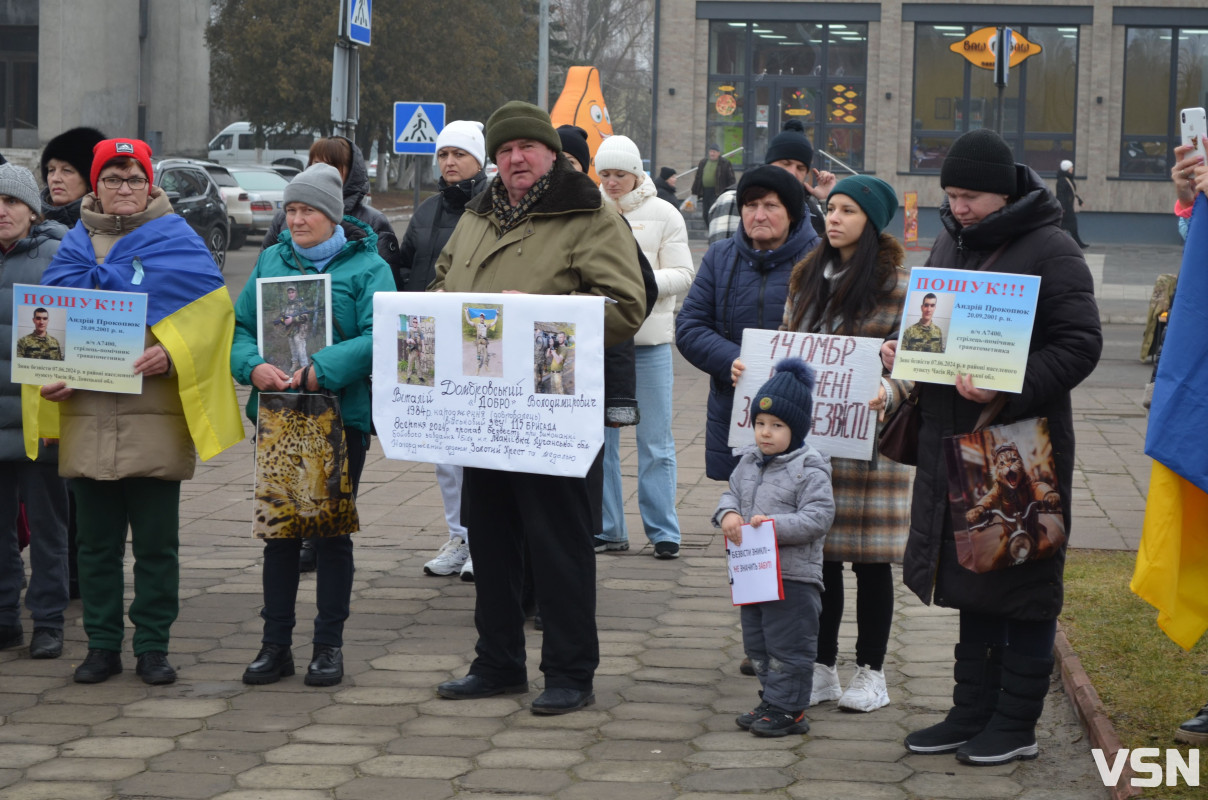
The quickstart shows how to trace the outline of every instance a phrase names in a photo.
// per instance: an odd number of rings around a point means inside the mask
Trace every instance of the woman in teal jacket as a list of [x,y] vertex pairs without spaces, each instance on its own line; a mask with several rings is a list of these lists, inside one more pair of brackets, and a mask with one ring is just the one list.
[[[295,178],[284,191],[287,230],[280,233],[279,242],[262,253],[236,304],[236,325],[230,365],[236,381],[254,386],[246,413],[255,422],[258,391],[327,390],[338,393],[347,444],[349,472],[355,494],[363,466],[371,429],[370,375],[372,366],[373,293],[395,289],[391,270],[376,252],[377,237],[367,225],[344,214],[340,172],[327,164],[315,164]],[[257,345],[257,279],[323,274],[331,275],[332,343],[309,356],[310,366],[300,366],[291,374],[264,360]],[[242,677],[246,684],[268,684],[295,673],[291,648],[299,574],[298,565],[300,538],[268,538],[265,545],[263,575],[264,602],[262,648]],[[317,538],[317,614],[314,627],[313,654],[305,680],[306,685],[331,686],[343,680],[342,632],[349,610],[353,571],[352,541],[348,534]]]

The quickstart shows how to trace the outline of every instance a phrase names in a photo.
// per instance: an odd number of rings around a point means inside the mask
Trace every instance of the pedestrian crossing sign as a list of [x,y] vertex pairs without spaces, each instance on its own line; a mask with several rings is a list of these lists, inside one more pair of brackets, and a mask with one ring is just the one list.
[[436,137],[445,125],[445,103],[395,102],[394,107],[394,153],[399,154],[436,154]]
[[372,0],[352,0],[349,7],[348,28],[348,36],[352,42],[365,46],[370,46],[371,28]]

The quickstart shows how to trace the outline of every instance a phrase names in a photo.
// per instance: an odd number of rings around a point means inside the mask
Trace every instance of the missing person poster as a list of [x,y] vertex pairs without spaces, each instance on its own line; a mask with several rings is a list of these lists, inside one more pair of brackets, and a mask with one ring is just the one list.
[[517,294],[437,293],[378,293],[374,299],[373,420],[384,451],[389,458],[584,478],[603,442],[604,399],[603,390],[604,299],[600,297]]
[[14,383],[42,385],[63,381],[72,388],[109,392],[137,394],[142,391],[142,375],[134,373],[133,365],[145,350],[147,299],[146,294],[13,284],[11,379]]
[[976,387],[1016,393],[1022,390],[1040,283],[1040,276],[916,267],[911,272],[892,376],[897,379],[954,385],[956,373],[970,375]]
[[728,442],[733,449],[754,444],[754,418],[757,411],[751,404],[759,389],[774,372],[775,364],[787,357],[799,358],[814,368],[816,375],[811,426],[807,441],[820,452],[829,456],[868,460],[872,458],[877,412],[869,407],[869,402],[878,396],[882,367],[879,354],[881,340],[861,337],[785,332],[749,328],[744,331],[740,357],[745,367],[735,391]]

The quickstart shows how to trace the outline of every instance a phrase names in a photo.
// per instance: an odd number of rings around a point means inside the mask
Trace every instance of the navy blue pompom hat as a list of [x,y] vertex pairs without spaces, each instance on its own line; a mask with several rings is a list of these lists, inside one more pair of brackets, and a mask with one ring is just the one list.
[[792,434],[787,453],[800,448],[810,430],[813,411],[812,395],[815,385],[815,371],[799,358],[786,358],[776,364],[773,376],[761,386],[753,399],[752,410],[755,418],[762,413],[775,415],[787,424]]

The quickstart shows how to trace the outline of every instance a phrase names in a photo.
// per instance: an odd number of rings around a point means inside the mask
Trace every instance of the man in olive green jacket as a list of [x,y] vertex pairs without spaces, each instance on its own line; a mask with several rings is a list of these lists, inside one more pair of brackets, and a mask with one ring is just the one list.
[[[452,700],[527,692],[521,590],[526,558],[531,560],[536,597],[544,622],[541,668],[545,676],[545,691],[531,704],[534,714],[562,714],[594,703],[592,681],[600,658],[595,618],[595,557],[592,539],[594,528],[586,479],[482,469],[466,467],[463,494],[463,522],[470,531],[471,558],[475,564],[477,655],[466,677],[441,684],[437,693]],[[486,128],[486,149],[500,170],[488,189],[471,200],[436,264],[436,277],[428,290],[602,295],[616,301],[605,305],[605,347],[631,339],[646,316],[646,294],[633,236],[620,214],[602,203],[600,192],[588,176],[575,171],[561,154],[561,140],[543,109],[513,100],[493,113]]]

